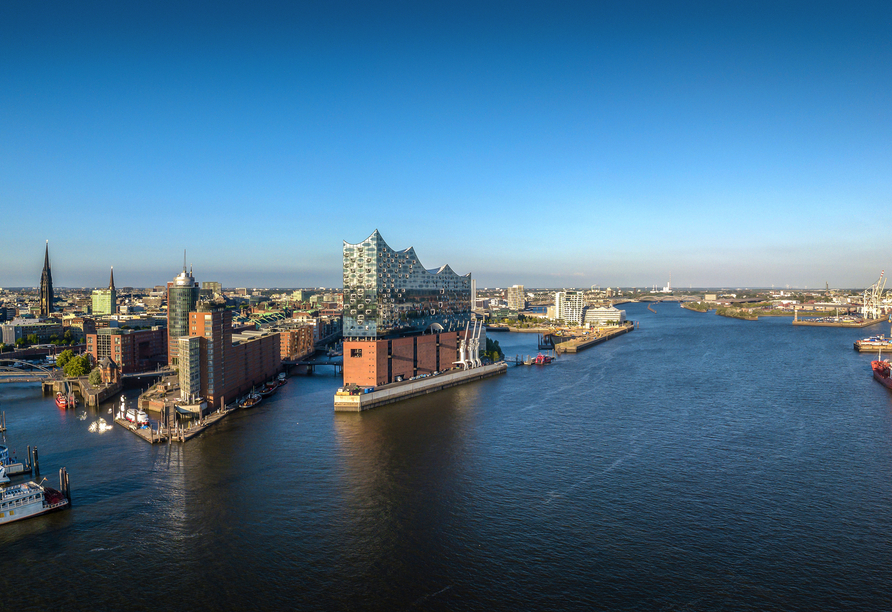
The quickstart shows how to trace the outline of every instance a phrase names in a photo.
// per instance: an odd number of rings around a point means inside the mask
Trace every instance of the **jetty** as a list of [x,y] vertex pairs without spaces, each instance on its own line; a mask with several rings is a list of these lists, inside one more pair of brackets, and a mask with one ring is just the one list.
[[555,344],[555,350],[558,354],[565,353],[576,353],[587,349],[611,339],[632,331],[634,328],[634,322],[628,321],[624,325],[610,329],[603,328],[593,334],[571,337],[567,338],[558,336],[551,336]]
[[114,419],[115,423],[127,429],[145,441],[150,443],[179,442],[184,443],[198,436],[211,426],[220,421],[233,412],[238,409],[237,404],[232,404],[194,421],[194,423],[188,425],[180,424],[166,426],[160,423],[156,425],[142,428],[123,418],[118,417]]
[[450,387],[464,384],[503,374],[507,371],[507,365],[504,361],[465,370],[450,371],[425,378],[388,384],[377,388],[373,391],[365,393],[350,394],[340,391],[334,395],[334,411],[339,412],[359,412],[418,396],[436,392]]

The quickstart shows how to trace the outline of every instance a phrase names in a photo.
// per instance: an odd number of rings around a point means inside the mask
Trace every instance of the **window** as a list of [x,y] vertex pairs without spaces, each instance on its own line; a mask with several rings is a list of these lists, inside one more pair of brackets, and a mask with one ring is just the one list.
[[362,357],[362,349],[360,348],[352,348],[351,351],[351,355],[350,353],[351,358]]

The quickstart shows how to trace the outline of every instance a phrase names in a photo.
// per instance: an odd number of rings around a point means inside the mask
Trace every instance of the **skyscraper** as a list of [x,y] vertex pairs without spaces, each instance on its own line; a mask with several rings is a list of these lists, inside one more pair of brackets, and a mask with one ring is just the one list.
[[514,285],[507,289],[507,305],[509,310],[517,311],[524,310],[526,306],[526,297],[523,285]]
[[178,365],[178,338],[190,335],[189,324],[189,313],[195,310],[198,300],[200,288],[191,273],[187,269],[184,261],[184,269],[174,280],[167,283],[167,301],[168,307],[167,316],[168,338],[168,364],[173,365]]
[[113,266],[110,273],[110,280],[108,289],[97,289],[92,292],[92,314],[97,315],[109,315],[116,314],[116,290],[114,285],[113,270]]
[[45,261],[41,277],[40,290],[39,296],[40,300],[40,317],[48,317],[53,310],[53,304],[54,298],[51,271],[48,254],[48,241],[46,242]]

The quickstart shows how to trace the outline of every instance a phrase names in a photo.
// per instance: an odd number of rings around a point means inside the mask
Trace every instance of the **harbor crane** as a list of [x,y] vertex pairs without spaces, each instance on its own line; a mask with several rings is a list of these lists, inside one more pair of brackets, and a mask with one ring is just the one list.
[[880,310],[880,303],[882,299],[886,281],[884,274],[884,270],[882,270],[879,279],[870,287],[864,291],[861,313],[864,319],[879,319],[881,315]]

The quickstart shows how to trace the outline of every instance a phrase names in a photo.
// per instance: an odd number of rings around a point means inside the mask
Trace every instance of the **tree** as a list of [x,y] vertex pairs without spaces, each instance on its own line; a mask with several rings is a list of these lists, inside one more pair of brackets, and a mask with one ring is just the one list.
[[89,359],[86,355],[79,355],[71,358],[62,369],[67,377],[77,377],[87,375],[91,369],[91,365]]
[[35,334],[31,334],[27,335],[26,340],[29,345],[33,345],[38,344],[39,340],[38,336]]
[[57,357],[56,361],[56,365],[63,368],[71,359],[74,355],[73,350],[67,349],[60,353]]
[[90,372],[88,380],[91,385],[95,386],[99,386],[102,382],[101,372],[98,367]]

